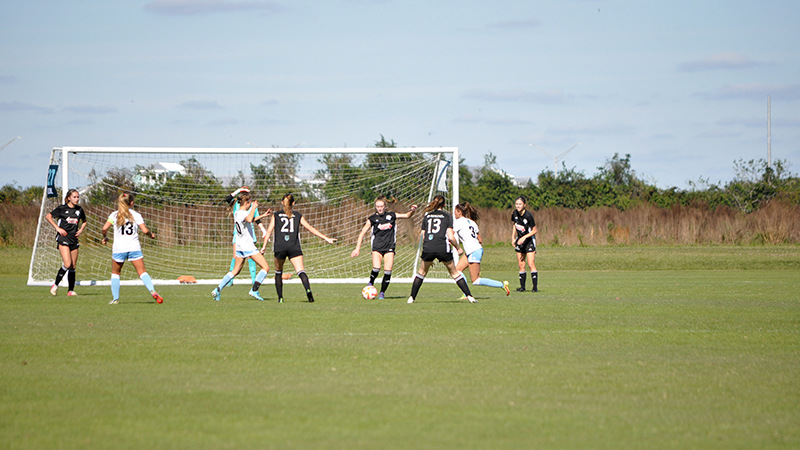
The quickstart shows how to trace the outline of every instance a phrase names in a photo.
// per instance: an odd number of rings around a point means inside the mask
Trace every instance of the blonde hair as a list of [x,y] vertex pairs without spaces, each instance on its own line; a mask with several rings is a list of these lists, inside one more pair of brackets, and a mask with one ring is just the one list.
[[134,194],[130,193],[122,193],[118,198],[117,204],[118,204],[117,224],[120,226],[124,225],[128,220],[132,221],[132,214],[130,213],[130,209],[133,203],[134,198]]
[[293,217],[292,211],[292,207],[295,202],[294,196],[290,193],[288,193],[283,196],[281,202],[284,212],[289,218]]
[[73,188],[74,189],[69,189],[66,193],[64,199],[64,203],[65,205],[68,201],[68,200],[72,193],[79,192],[78,190]]
[[237,202],[239,203],[240,207],[251,200],[252,198],[251,194],[246,192],[241,192],[238,196]]
[[423,212],[427,212],[439,209],[443,209],[445,205],[445,198],[441,195],[436,195],[426,207]]

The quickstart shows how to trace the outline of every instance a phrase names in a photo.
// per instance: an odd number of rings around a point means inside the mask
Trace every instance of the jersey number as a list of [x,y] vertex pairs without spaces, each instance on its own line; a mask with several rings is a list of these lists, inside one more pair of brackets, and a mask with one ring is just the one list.
[[281,217],[282,226],[280,231],[282,232],[280,233],[293,233],[294,231],[294,225],[293,220],[289,219],[290,218]]
[[470,232],[471,230],[471,235],[473,239],[477,239],[477,234],[474,228],[475,227],[469,226]]
[[125,224],[120,227],[121,234],[126,235],[133,235],[135,231],[134,224],[131,222],[126,222]]
[[429,220],[428,218],[427,229],[427,233],[430,234],[438,234],[441,229],[441,219],[437,218],[430,218]]

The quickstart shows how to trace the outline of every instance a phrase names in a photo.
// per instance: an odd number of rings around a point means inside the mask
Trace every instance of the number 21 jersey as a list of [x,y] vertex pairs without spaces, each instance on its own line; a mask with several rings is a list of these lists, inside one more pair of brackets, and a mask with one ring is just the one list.
[[291,251],[300,250],[299,228],[302,215],[297,212],[293,212],[291,218],[283,212],[274,213],[275,219],[274,244],[274,252]]

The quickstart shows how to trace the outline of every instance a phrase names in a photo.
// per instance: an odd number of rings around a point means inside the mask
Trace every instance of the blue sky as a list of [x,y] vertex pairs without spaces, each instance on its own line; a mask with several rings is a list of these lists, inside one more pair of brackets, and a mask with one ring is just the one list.
[[264,147],[367,147],[383,136],[403,146],[456,146],[469,165],[481,164],[486,153],[493,152],[501,168],[514,175],[534,177],[554,163],[536,145],[556,156],[580,142],[564,159],[565,165],[591,175],[616,153],[631,155],[632,168],[646,180],[663,187],[688,188],[687,181],[727,182],[734,176],[733,161],[767,158],[767,95],[772,97],[772,158],[789,161],[791,173],[800,169],[800,1],[687,1],[653,2],[596,0],[510,1],[363,0],[295,1],[160,0],[71,2],[39,0],[3,1],[0,23],[0,145],[20,136],[0,153],[0,185],[15,182],[21,186],[44,185],[50,149],[63,146],[248,147],[248,142]]

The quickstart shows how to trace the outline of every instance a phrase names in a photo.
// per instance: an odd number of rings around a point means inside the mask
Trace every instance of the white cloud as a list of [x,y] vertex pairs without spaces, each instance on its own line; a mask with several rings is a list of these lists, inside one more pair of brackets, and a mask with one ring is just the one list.
[[723,69],[739,69],[757,66],[763,64],[752,60],[746,56],[739,53],[731,52],[725,52],[713,55],[702,59],[679,64],[679,70],[688,72]]
[[101,114],[114,113],[119,112],[117,108],[110,106],[72,106],[63,108],[63,111],[82,114]]
[[197,100],[195,101],[188,101],[178,105],[178,107],[188,109],[205,110],[210,109],[215,110],[222,109],[222,108],[217,101]]
[[694,95],[704,99],[713,100],[752,99],[765,100],[768,95],[774,100],[795,100],[800,99],[800,84],[786,85],[769,85],[758,83],[729,85],[724,86],[716,93],[695,93]]
[[589,135],[616,135],[631,134],[634,130],[633,126],[616,123],[606,123],[602,124],[582,125],[571,125],[549,128],[548,132],[553,134],[570,135],[578,134]]
[[489,118],[473,113],[469,113],[454,119],[454,122],[459,123],[476,124],[480,123],[490,125],[531,125],[533,122],[525,120],[513,118]]
[[566,102],[566,95],[561,89],[552,89],[536,92],[529,92],[522,90],[492,91],[480,88],[467,90],[462,97],[478,100],[509,102],[526,102],[548,104],[557,104]]
[[0,102],[0,111],[11,112],[23,112],[30,111],[44,113],[51,113],[53,112],[52,108],[42,107],[21,102],[17,101],[11,102]]
[[538,27],[542,24],[538,19],[534,18],[529,18],[527,19],[523,19],[502,21],[489,24],[489,28],[512,29],[525,29]]
[[144,6],[144,9],[157,14],[172,16],[187,16],[230,12],[247,11],[263,11],[269,13],[276,13],[286,8],[274,2],[268,1],[238,1],[216,0],[154,0]]

